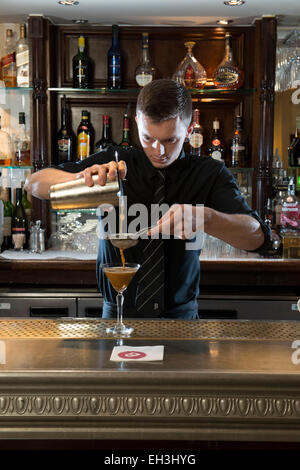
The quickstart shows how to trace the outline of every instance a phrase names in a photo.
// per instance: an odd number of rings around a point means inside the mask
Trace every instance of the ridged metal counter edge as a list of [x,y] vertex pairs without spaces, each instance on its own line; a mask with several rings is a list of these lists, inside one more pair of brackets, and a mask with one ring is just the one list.
[[[125,319],[125,323],[133,327],[134,331],[129,339],[142,340],[153,340],[157,339],[176,340],[233,340],[256,341],[291,341],[300,338],[300,322],[294,321],[255,321],[241,320],[237,321],[225,320],[193,320],[189,321],[175,320],[153,320]],[[90,319],[29,319],[8,318],[0,320],[0,339],[36,338],[55,339],[110,339],[114,338],[106,333],[106,328],[114,324],[114,320]]]

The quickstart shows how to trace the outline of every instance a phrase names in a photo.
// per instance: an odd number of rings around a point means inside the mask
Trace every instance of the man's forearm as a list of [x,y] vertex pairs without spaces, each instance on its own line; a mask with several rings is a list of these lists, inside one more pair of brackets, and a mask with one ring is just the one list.
[[78,177],[78,173],[71,173],[60,170],[49,168],[38,171],[32,174],[26,179],[25,184],[25,190],[34,196],[40,199],[49,199],[50,187],[55,184],[73,180]]
[[213,210],[213,209],[205,207],[204,210],[204,231],[210,235],[214,236],[239,249],[248,250],[255,250],[263,244],[264,240],[264,235],[259,223],[255,218],[245,214],[227,214]]

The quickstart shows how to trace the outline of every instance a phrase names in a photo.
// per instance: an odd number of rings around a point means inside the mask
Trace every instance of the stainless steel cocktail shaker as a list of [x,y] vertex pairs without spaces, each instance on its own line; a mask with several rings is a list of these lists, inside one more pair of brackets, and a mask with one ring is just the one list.
[[119,199],[118,195],[119,191],[119,185],[117,181],[107,181],[106,185],[102,186],[98,184],[98,175],[93,175],[94,186],[90,187],[85,184],[84,178],[79,178],[79,179],[53,185],[50,188],[50,199],[52,208],[57,210],[72,209],[77,209],[96,208],[102,204],[110,204],[114,206],[119,206]]

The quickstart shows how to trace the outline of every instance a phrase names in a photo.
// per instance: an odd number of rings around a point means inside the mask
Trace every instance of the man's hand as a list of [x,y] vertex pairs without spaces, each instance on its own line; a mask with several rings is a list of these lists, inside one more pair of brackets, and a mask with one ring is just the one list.
[[164,235],[173,235],[177,238],[185,240],[193,238],[198,230],[204,230],[204,206],[198,206],[196,207],[188,204],[174,204],[158,221],[157,226],[148,232],[149,237],[161,233]]
[[127,171],[127,169],[125,161],[116,162],[114,161],[108,162],[110,163],[100,165],[96,164],[91,166],[87,168],[82,172],[78,173],[77,178],[84,177],[86,185],[90,187],[94,185],[94,180],[93,182],[92,176],[98,174],[98,181],[101,186],[103,186],[106,184],[107,178],[111,181],[116,180],[117,176],[117,168],[121,179],[125,178]]

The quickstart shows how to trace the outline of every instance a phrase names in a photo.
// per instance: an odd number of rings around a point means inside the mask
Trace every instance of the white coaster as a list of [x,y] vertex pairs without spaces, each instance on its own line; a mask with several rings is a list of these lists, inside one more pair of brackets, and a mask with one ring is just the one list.
[[132,362],[133,361],[139,362],[146,361],[159,361],[163,360],[164,350],[164,345],[154,346],[140,347],[130,346],[126,346],[114,346],[110,359],[112,361]]

